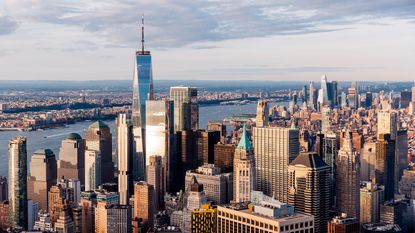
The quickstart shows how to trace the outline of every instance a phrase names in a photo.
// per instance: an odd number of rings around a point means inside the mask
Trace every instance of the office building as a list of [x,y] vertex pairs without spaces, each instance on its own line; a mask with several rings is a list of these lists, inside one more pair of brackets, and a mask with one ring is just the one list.
[[323,233],[327,232],[327,223],[329,219],[329,212],[328,212],[330,205],[330,182],[329,178],[330,172],[330,168],[321,158],[321,157],[314,153],[302,153],[293,161],[292,161],[288,167],[289,177],[289,181],[288,204],[293,205],[296,212],[301,213],[310,214],[314,216],[315,224],[315,232]]
[[93,191],[86,191],[81,193],[81,199],[80,204],[82,215],[82,232],[94,232],[95,230],[95,210],[97,203],[97,195],[98,194]]
[[28,208],[28,220],[27,218],[28,225],[27,229],[29,230],[33,230],[33,229],[35,222],[37,219],[38,218],[39,206],[38,202],[34,202],[33,200],[29,199],[28,200],[28,204],[27,202]]
[[59,179],[63,177],[67,179],[76,179],[80,180],[82,186],[86,185],[85,184],[85,167],[84,163],[85,159],[85,141],[79,134],[75,133],[70,133],[62,142],[60,149],[59,155],[59,159],[57,163],[57,178]]
[[124,205],[128,204],[128,201],[132,193],[133,187],[132,167],[133,151],[133,131],[132,124],[128,120],[126,114],[119,114],[116,120],[117,134],[117,138],[118,176],[118,190],[120,197],[120,204]]
[[328,233],[360,233],[360,226],[359,221],[354,217],[350,217],[346,215],[348,214],[343,214],[339,216],[335,216],[328,224]]
[[233,170],[234,164],[235,145],[233,144],[225,144],[219,143],[214,145],[214,162],[215,166],[221,168],[222,173],[223,172],[230,172]]
[[400,99],[400,108],[406,108],[410,105],[409,104],[412,100],[412,92],[407,90],[402,90],[400,94],[401,98]]
[[[114,181],[114,164],[112,160],[112,136],[109,127],[105,123],[101,121],[97,121],[89,126],[85,136],[86,142],[86,149],[90,151],[95,151],[99,153],[101,158],[101,162],[100,166],[102,171],[106,171],[101,173],[101,183],[110,183]],[[87,159],[85,157],[85,162]]]
[[387,201],[394,198],[395,188],[395,171],[394,173],[395,165],[395,141],[391,139],[390,134],[379,134],[378,139],[376,143],[376,155],[375,174],[376,182],[385,187],[385,201]]
[[361,157],[360,176],[361,176],[360,180],[363,181],[369,181],[375,178],[375,174],[376,154],[376,143],[374,142],[366,142],[363,147],[361,151]]
[[342,148],[339,150],[336,165],[336,211],[338,215],[345,214],[350,217],[355,217],[353,218],[359,219],[360,211],[359,202],[360,204],[359,194],[360,196],[360,158],[358,154],[353,147],[351,136],[348,130],[346,132],[346,136],[343,142]]
[[[234,203],[225,205],[218,206],[217,211],[218,215],[217,228],[217,233],[228,233],[251,232],[270,232],[274,233],[287,232],[314,232],[314,217],[311,215],[294,212],[293,207],[266,196],[263,199],[253,198],[254,202],[249,204],[249,202]],[[258,193],[255,197],[261,197]]]
[[5,177],[0,176],[0,202],[4,201],[8,201],[8,187],[7,178]]
[[256,127],[267,127],[269,123],[269,111],[268,102],[265,100],[259,100],[257,106],[256,123]]
[[296,158],[299,153],[300,146],[299,145],[299,130],[294,128],[284,128],[278,127],[262,128],[254,127],[253,132],[253,142],[255,162],[256,172],[256,190],[263,191],[266,195],[273,196],[278,200],[283,202],[287,202],[288,184],[288,165]]
[[73,233],[74,231],[74,224],[70,215],[69,214],[68,209],[64,209],[60,214],[55,224],[55,231],[61,233]]
[[70,202],[70,194],[67,188],[59,184],[57,185],[53,185],[50,189],[48,193],[48,211],[50,214],[51,222],[53,227],[54,227],[62,212],[67,211],[73,203]]
[[163,197],[166,192],[165,175],[164,171],[165,171],[162,161],[162,157],[154,155],[149,157],[149,162],[146,169],[147,175],[146,174],[148,184],[153,186],[154,190],[154,202],[155,212],[157,212],[164,209]]
[[319,90],[318,101],[318,103],[320,106],[329,104],[328,88],[327,77],[328,76],[324,75],[321,78],[321,86]]
[[220,142],[220,132],[218,131],[200,131],[199,129],[198,134],[197,144],[198,160],[198,165],[200,165],[208,163],[213,164],[214,162],[214,146],[218,143]]
[[198,209],[204,204],[208,203],[208,201],[205,193],[203,190],[203,185],[198,183],[197,177],[193,176],[191,181],[190,188],[186,193],[187,199],[186,206],[184,207],[182,217],[183,215],[183,232],[186,233],[191,232],[191,216],[192,212],[196,209]]
[[170,88],[170,100],[173,101],[174,107],[174,120],[173,118],[174,126],[174,132],[178,131],[187,130],[197,130],[199,127],[199,109],[197,97],[197,89],[193,87],[176,86]]
[[395,167],[395,192],[397,192],[398,188],[398,183],[401,178],[403,174],[403,172],[408,166],[409,161],[408,160],[408,131],[406,130],[399,130],[397,131],[396,140],[396,146]]
[[310,82],[309,93],[309,100],[308,104],[312,109],[316,109],[317,107],[317,101],[318,95],[317,97],[318,90],[315,88],[314,83],[315,82]]
[[39,231],[44,232],[53,231],[53,230],[49,213],[45,211],[40,211],[38,215],[38,219],[35,223],[33,229],[35,231]]
[[217,209],[209,204],[204,204],[198,209],[196,209],[192,211],[191,216],[191,232],[194,233],[207,233],[209,232],[216,233],[217,215]]
[[399,182],[399,194],[401,194],[405,196],[406,198],[411,199],[415,199],[415,164],[413,163],[411,163],[409,167],[403,171],[403,176],[402,176],[400,181]]
[[372,105],[373,100],[373,96],[372,92],[367,92],[366,95],[365,102],[365,106],[366,108],[370,108]]
[[227,134],[226,127],[225,123],[222,121],[209,121],[208,123],[207,130],[210,131],[219,131],[220,133],[221,138],[226,137]]
[[161,168],[162,168],[163,180],[162,182],[164,191],[168,188],[170,184],[174,185],[175,178],[172,172],[177,164],[176,157],[174,156],[173,125],[173,105],[172,101],[164,100],[147,100],[146,105],[146,168],[150,163],[150,157],[155,155],[161,157],[162,161]]
[[55,156],[51,149],[39,149],[34,152],[31,158],[30,167],[30,175],[27,182],[28,199],[32,200],[39,203],[39,208],[47,211],[48,199],[48,192],[51,187],[56,184],[57,170],[57,164]]
[[8,188],[9,192],[8,196],[9,198],[9,227],[12,229],[16,229],[20,227],[27,229],[28,208],[27,203],[27,143],[26,138],[22,136],[18,136],[10,140],[8,146],[8,152],[9,170],[8,172],[9,184]]
[[175,178],[174,181],[175,183],[174,188],[174,192],[178,192],[179,190],[184,189],[184,183],[186,171],[196,169],[199,165],[198,156],[198,132],[190,130],[188,131],[177,131],[174,136],[176,145],[177,161],[175,168],[172,172]]
[[0,232],[7,232],[7,228],[9,228],[9,202],[7,201],[0,201]]
[[370,182],[362,182],[360,190],[360,223],[376,223],[380,221],[380,206],[384,201],[384,186],[379,185],[375,183]]
[[325,136],[330,130],[331,132],[331,118],[330,120],[331,115],[331,111],[329,106],[323,106],[321,115],[322,120],[321,121],[321,134],[322,132]]
[[[73,223],[74,227],[74,233],[82,233],[82,209],[79,204],[77,206],[72,208]],[[80,202],[81,201],[77,202],[80,203]]]
[[403,232],[414,232],[414,225],[415,221],[413,217],[413,207],[410,203],[410,200],[406,199],[394,199],[396,200],[387,201],[381,205],[380,210],[380,222],[388,224],[395,224],[399,225]]
[[221,173],[220,168],[214,166],[214,164],[204,164],[195,170],[191,170],[186,172],[185,183],[185,190],[187,191],[191,190],[191,187],[194,181],[194,177],[196,177],[198,183],[203,185],[206,196],[208,201],[212,201],[216,205],[228,203],[233,197],[233,180],[232,173]]
[[133,218],[135,219],[137,218],[142,219],[142,224],[144,229],[147,229],[153,226],[154,222],[155,207],[154,202],[154,187],[146,182],[141,181],[134,184],[134,209]]
[[233,174],[234,178],[233,185],[234,185],[233,192],[234,194],[233,201],[238,202],[246,202],[250,200],[250,196],[251,192],[255,189],[256,185],[255,165],[253,147],[249,139],[247,134],[245,124],[244,126],[242,135],[239,143],[235,151],[234,162],[234,167]]
[[132,230],[131,225],[132,216],[131,211],[131,207],[128,205],[109,204],[101,201],[100,203],[99,201],[95,210],[95,232],[104,233],[131,233]]
[[335,200],[336,181],[335,183],[336,176],[335,178],[336,170],[336,162],[338,157],[338,153],[340,145],[340,140],[338,136],[339,135],[332,132],[330,132],[325,135],[324,136],[322,146],[322,158],[325,163],[330,166],[331,171],[330,174],[330,194],[331,192],[330,199],[330,206],[331,210],[334,210]]
[[389,112],[383,111],[378,113],[377,120],[377,136],[379,139],[380,134],[390,134],[392,140],[396,140],[397,130],[397,118],[396,113],[392,112]]
[[103,169],[101,165],[102,160],[101,159],[101,155],[99,151],[91,150],[86,150],[85,153],[85,191],[88,191],[96,189],[103,183],[102,180],[101,173],[102,175],[102,169]]

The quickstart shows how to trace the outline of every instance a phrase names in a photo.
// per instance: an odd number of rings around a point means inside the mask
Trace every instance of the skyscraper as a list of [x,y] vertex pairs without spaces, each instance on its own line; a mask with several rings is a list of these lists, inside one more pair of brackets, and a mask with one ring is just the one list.
[[360,190],[360,223],[376,223],[380,221],[380,206],[384,201],[384,187],[375,183],[370,182],[362,182]]
[[84,169],[85,169],[84,163],[85,157],[85,141],[79,134],[75,133],[70,133],[62,142],[59,154],[59,159],[57,163],[58,174],[57,177],[59,179],[63,177],[67,179],[79,179],[82,186],[85,184],[85,176],[84,178],[85,173]]
[[396,140],[396,146],[395,167],[395,182],[396,180],[395,187],[395,192],[397,192],[398,188],[398,182],[402,176],[404,171],[408,166],[409,161],[408,160],[408,131],[406,130],[399,130],[397,131]]
[[27,226],[28,211],[27,200],[27,143],[26,138],[22,136],[18,136],[10,140],[8,146],[8,153],[9,169],[8,173],[9,181],[9,188],[8,186],[9,194],[9,228],[14,229],[21,227],[26,230]]
[[162,210],[164,205],[163,204],[163,198],[166,191],[165,177],[164,168],[162,164],[162,157],[160,156],[154,155],[149,157],[149,162],[146,168],[147,176],[146,174],[148,184],[153,186],[154,188],[154,203],[155,211]]
[[28,199],[31,199],[35,202],[39,202],[39,208],[43,210],[47,210],[48,200],[48,192],[52,185],[56,184],[57,169],[56,167],[57,165],[55,156],[51,149],[40,149],[36,150],[32,156],[30,164],[30,175],[27,183]]
[[378,139],[376,143],[376,155],[375,174],[376,182],[377,182],[385,187],[385,201],[387,201],[394,198],[395,184],[395,171],[394,173],[395,165],[395,141],[391,139],[390,134],[379,134]]
[[129,205],[118,205],[118,193],[105,192],[97,195],[97,206],[95,209],[95,232],[100,233],[131,233],[131,209]]
[[146,182],[141,181],[134,184],[134,213],[133,215],[134,219],[141,218],[144,229],[148,229],[148,228],[153,226],[155,209],[154,206],[154,187]]
[[360,233],[360,225],[358,220],[354,217],[350,217],[345,214],[343,214],[339,216],[335,216],[328,224],[328,233]]
[[127,205],[131,194],[133,189],[132,165],[133,153],[133,131],[132,124],[128,120],[126,114],[120,114],[117,118],[116,122],[117,132],[117,144],[118,166],[118,190],[120,197],[120,205]]
[[253,142],[256,172],[256,190],[260,191],[269,196],[273,196],[278,200],[282,202],[287,202],[288,184],[288,165],[296,158],[299,153],[300,146],[299,145],[299,130],[294,128],[290,128],[272,127],[268,128],[260,127],[254,127],[253,132]]
[[233,170],[234,166],[235,144],[226,144],[218,143],[214,145],[214,162],[215,166],[220,167],[222,172],[230,172]]
[[69,210],[68,209],[64,209],[60,214],[60,215],[55,224],[55,231],[61,233],[73,233],[74,231],[74,224],[69,214]]
[[359,205],[360,201],[359,197],[360,193],[360,158],[358,154],[354,149],[352,144],[352,140],[349,132],[347,129],[345,139],[344,139],[342,147],[339,151],[336,163],[336,208],[337,214],[341,214],[345,213],[347,216],[352,217],[359,219],[360,211]]
[[195,209],[199,209],[200,208],[202,204],[206,204],[207,203],[207,199],[204,191],[203,190],[203,185],[198,183],[197,177],[193,176],[191,180],[190,189],[186,193],[187,198],[187,202],[185,208],[183,209],[184,227],[183,232],[187,233],[191,232],[191,214]]
[[315,219],[315,232],[323,233],[327,232],[327,223],[329,219],[329,211],[328,213],[330,203],[329,196],[330,189],[329,182],[330,167],[321,159],[321,157],[314,153],[301,153],[295,160],[291,162],[288,168],[289,176],[289,181],[288,204],[294,206],[295,211],[299,213],[312,214]]
[[8,187],[7,178],[5,177],[1,177],[0,175],[0,202],[4,201],[8,201]]
[[316,109],[317,101],[318,94],[317,94],[318,92],[314,85],[314,81],[310,82],[310,88],[309,93],[310,91],[309,98],[309,105],[312,109]]
[[265,100],[259,100],[257,106],[256,123],[256,127],[264,127],[268,126],[269,120],[269,111],[268,102]]
[[101,179],[102,183],[109,183],[114,182],[114,165],[112,159],[112,136],[109,127],[105,123],[101,121],[97,121],[89,126],[85,136],[86,142],[86,149],[96,151],[100,154],[101,160],[101,171],[106,171],[101,173]]
[[142,20],[142,27],[141,50],[137,50],[135,55],[134,64],[134,69],[133,92],[133,123],[134,127],[143,127],[145,130],[145,113],[146,109],[145,105],[147,100],[153,99],[153,82],[152,63],[152,59],[150,51],[145,51],[144,44],[144,17]]
[[335,203],[336,181],[336,176],[335,178],[336,170],[336,161],[337,161],[340,142],[338,135],[333,132],[330,132],[325,135],[324,136],[323,141],[322,158],[325,163],[330,167],[330,201],[330,210],[334,210],[335,206],[334,207]]
[[87,191],[81,193],[81,197],[80,206],[82,210],[82,232],[94,232],[95,230],[95,208],[97,204],[97,194],[93,191]]
[[319,91],[318,101],[319,105],[322,105],[329,104],[329,96],[328,89],[327,76],[325,75],[324,74],[321,78],[321,87]]
[[361,176],[360,180],[363,181],[369,181],[373,178],[375,178],[375,174],[376,154],[376,143],[374,142],[366,142],[363,147],[361,151],[361,167],[360,176]]
[[412,100],[412,92],[407,90],[402,90],[401,93],[400,104],[400,108],[406,108],[410,105],[409,104]]
[[377,120],[377,137],[379,138],[380,133],[381,134],[390,134],[390,138],[393,140],[396,140],[397,130],[397,118],[396,113],[392,112],[387,112],[383,111],[378,113]]
[[101,155],[98,151],[92,150],[86,150],[85,153],[85,191],[88,191],[96,189],[103,183],[101,175],[102,171],[101,162]]
[[182,130],[197,130],[199,126],[199,109],[197,97],[197,89],[193,87],[187,87],[177,86],[170,88],[170,100],[172,100],[174,104],[174,132]]
[[173,156],[174,152],[173,115],[173,102],[166,100],[148,100],[146,103],[146,166],[150,165],[150,156],[156,155],[161,157],[161,167],[160,174],[163,174],[162,179],[163,186],[165,186],[163,190],[166,191],[166,189],[170,190],[169,186],[174,183],[174,176],[172,172],[177,164],[176,157]]
[[322,108],[321,117],[321,132],[326,135],[331,129],[331,118],[330,120],[331,114],[330,108],[329,106],[325,106]]
[[255,163],[254,159],[253,148],[246,132],[246,128],[244,124],[243,133],[239,143],[235,151],[233,172],[234,178],[233,187],[234,196],[233,201],[238,202],[245,202],[250,200],[250,194],[256,187]]
[[220,132],[218,131],[206,131],[198,130],[197,133],[198,133],[197,144],[197,155],[198,165],[201,165],[207,163],[213,164],[214,162],[214,147],[219,141],[220,143]]

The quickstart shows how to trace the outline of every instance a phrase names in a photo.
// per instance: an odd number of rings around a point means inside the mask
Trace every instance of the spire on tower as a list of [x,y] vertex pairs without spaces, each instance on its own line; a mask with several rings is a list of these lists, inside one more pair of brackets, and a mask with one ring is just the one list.
[[141,42],[142,52],[144,52],[144,13],[142,16],[142,25],[141,29],[142,33],[141,38]]

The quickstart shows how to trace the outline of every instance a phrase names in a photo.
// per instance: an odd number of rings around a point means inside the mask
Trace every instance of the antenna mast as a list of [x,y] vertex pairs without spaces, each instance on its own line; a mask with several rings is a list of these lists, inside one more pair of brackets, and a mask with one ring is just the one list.
[[142,25],[141,30],[142,28],[142,33],[141,38],[142,36],[141,41],[142,51],[144,54],[144,13],[142,16]]

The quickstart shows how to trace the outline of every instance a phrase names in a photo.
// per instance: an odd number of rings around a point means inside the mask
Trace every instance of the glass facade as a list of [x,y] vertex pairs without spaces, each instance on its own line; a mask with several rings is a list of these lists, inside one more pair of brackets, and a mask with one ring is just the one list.
[[174,131],[189,130],[197,130],[199,126],[199,113],[197,95],[197,89],[192,87],[171,87],[170,92],[170,98],[174,103]]

